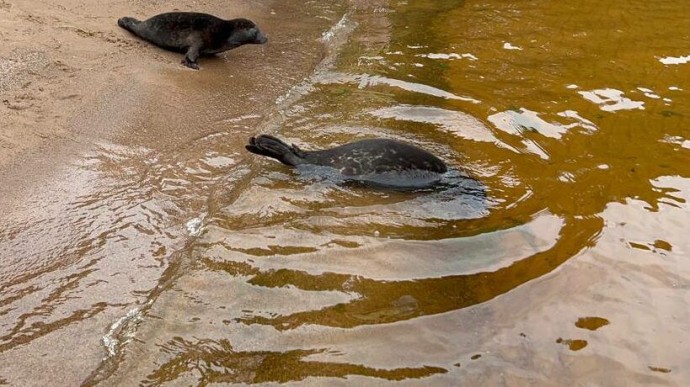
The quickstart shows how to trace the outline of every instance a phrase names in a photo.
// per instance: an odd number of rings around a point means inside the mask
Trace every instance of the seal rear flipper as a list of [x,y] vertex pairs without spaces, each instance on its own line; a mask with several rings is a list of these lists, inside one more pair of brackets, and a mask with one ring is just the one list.
[[277,159],[284,164],[294,166],[305,163],[302,157],[305,153],[301,151],[296,152],[294,148],[277,138],[269,135],[261,135],[259,136],[249,138],[249,144],[244,147],[252,153]]
[[131,17],[123,17],[119,19],[118,20],[118,25],[123,28],[138,36],[139,35],[135,29],[135,27],[141,23],[141,21]]

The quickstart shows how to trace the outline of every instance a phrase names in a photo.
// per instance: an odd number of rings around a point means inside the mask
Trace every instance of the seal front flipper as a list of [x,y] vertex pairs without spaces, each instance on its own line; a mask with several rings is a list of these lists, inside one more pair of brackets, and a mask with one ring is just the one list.
[[199,66],[196,62],[200,54],[200,50],[202,46],[202,41],[196,41],[190,46],[186,53],[184,59],[180,62],[187,67],[197,70],[199,70]]
[[244,147],[249,151],[249,152],[277,159],[284,164],[291,166],[301,165],[305,163],[305,153],[295,146],[291,146],[275,137],[267,135],[260,135],[260,136],[249,138],[249,144]]

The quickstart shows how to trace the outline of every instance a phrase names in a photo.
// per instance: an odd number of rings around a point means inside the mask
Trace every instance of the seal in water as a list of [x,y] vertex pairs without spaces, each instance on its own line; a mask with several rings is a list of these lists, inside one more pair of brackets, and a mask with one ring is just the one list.
[[267,39],[253,22],[243,18],[224,20],[208,14],[191,12],[171,12],[157,15],[143,21],[130,17],[123,17],[118,20],[118,25],[139,37],[162,48],[173,51],[185,53],[185,57],[181,62],[186,66],[198,70],[199,66],[196,62],[200,55],[210,55],[233,49],[245,44],[266,44]]
[[366,181],[380,185],[401,186],[418,185],[419,181],[412,182],[424,175],[425,185],[440,181],[440,174],[447,172],[447,166],[442,160],[430,153],[416,146],[402,142],[388,139],[367,139],[346,144],[329,149],[313,151],[303,151],[295,145],[289,145],[275,137],[266,135],[249,138],[249,144],[245,146],[249,152],[277,159],[284,164],[291,166],[314,165],[334,168],[341,174],[354,180]]

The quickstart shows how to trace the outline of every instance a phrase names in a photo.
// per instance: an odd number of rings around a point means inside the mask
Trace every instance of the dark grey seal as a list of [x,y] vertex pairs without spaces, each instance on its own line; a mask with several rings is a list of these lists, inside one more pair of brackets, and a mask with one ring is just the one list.
[[289,145],[275,137],[266,134],[250,138],[249,143],[246,148],[249,152],[277,159],[284,164],[291,166],[319,166],[332,168],[349,180],[368,182],[377,185],[405,187],[403,186],[426,186],[437,182],[441,179],[441,175],[447,171],[447,166],[442,160],[425,150],[411,144],[389,139],[367,139],[346,144],[329,149],[312,151],[304,151],[294,145]]
[[210,55],[226,51],[247,44],[266,44],[267,39],[253,22],[243,18],[224,20],[208,14],[191,12],[171,12],[157,15],[143,21],[130,17],[123,17],[118,20],[118,25],[139,37],[162,48],[173,51],[185,53],[185,57],[181,62],[186,66],[198,70],[197,58],[201,55]]

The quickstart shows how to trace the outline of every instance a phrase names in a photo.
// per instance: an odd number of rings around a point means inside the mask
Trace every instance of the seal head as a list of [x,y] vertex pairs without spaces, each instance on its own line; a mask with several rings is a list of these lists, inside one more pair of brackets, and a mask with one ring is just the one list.
[[154,16],[144,21],[140,21],[131,17],[123,17],[118,20],[118,25],[144,40],[167,50],[185,53],[185,57],[181,62],[186,66],[198,70],[197,58],[202,55],[211,55],[233,49],[246,44],[264,44],[269,40],[251,20],[241,18],[228,20],[224,20],[208,14],[191,12],[171,12]]

